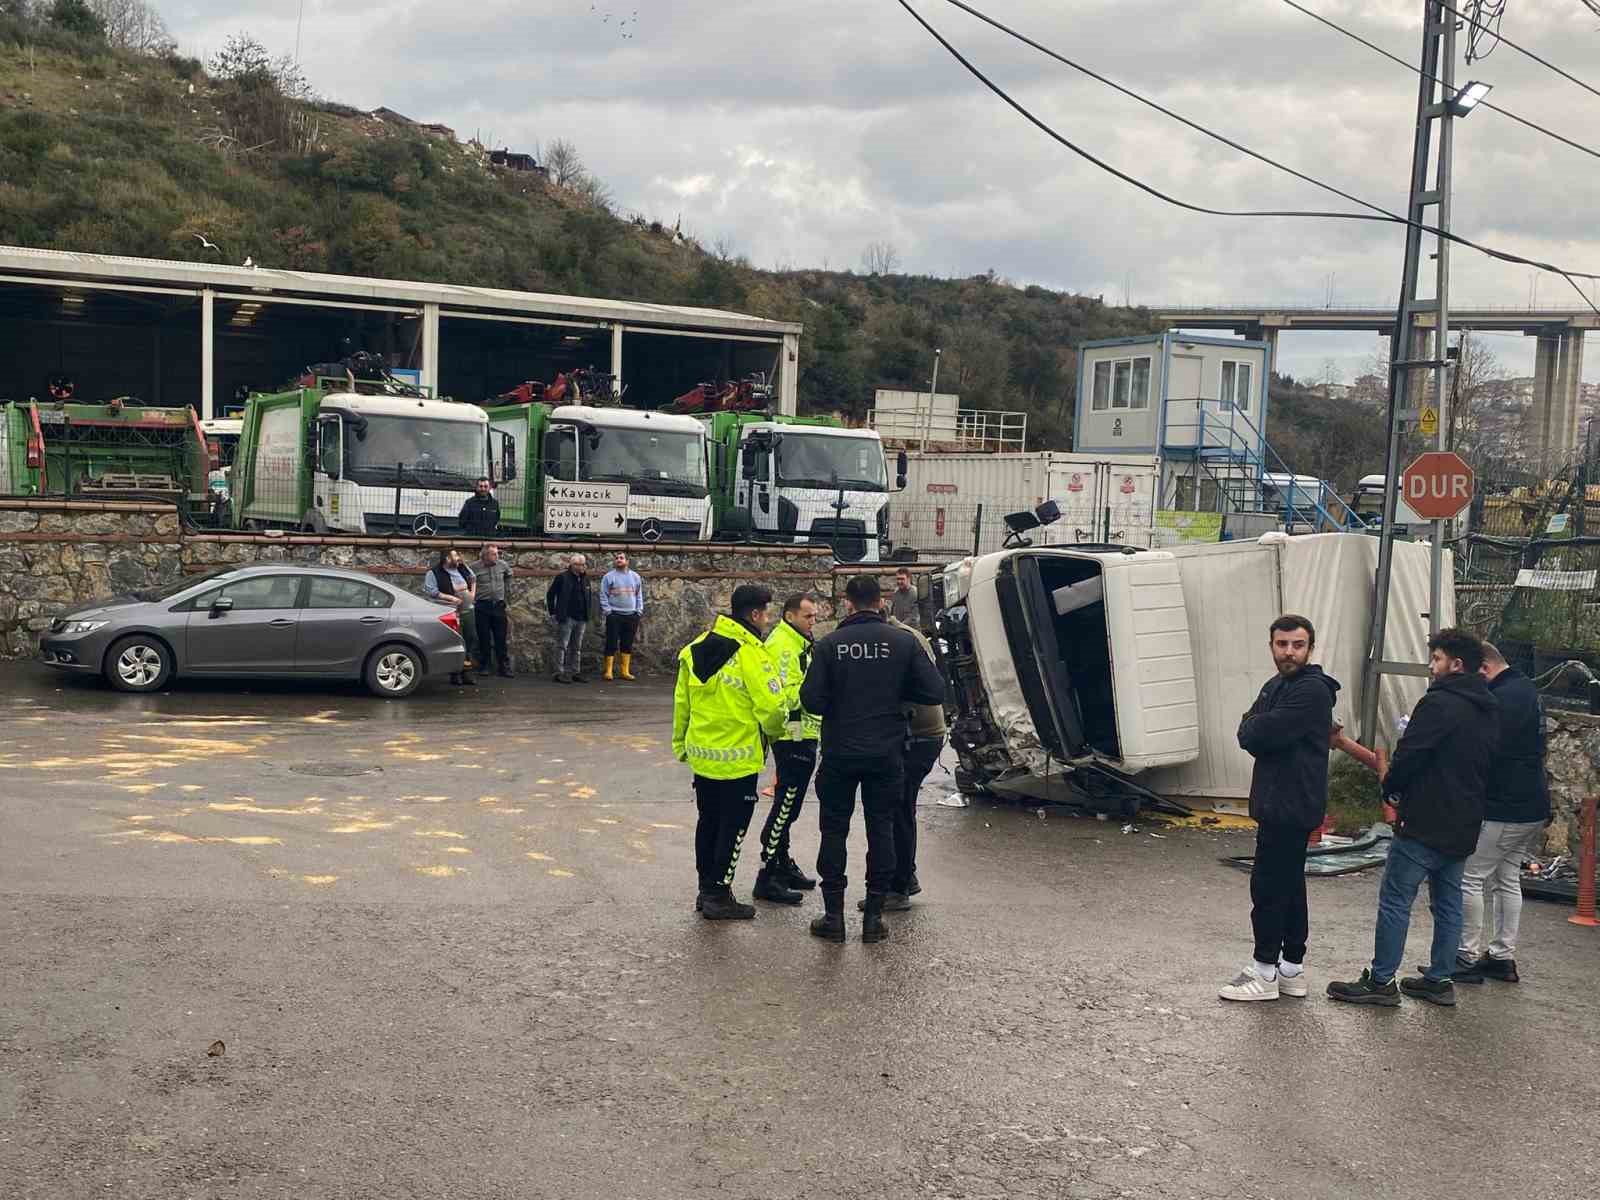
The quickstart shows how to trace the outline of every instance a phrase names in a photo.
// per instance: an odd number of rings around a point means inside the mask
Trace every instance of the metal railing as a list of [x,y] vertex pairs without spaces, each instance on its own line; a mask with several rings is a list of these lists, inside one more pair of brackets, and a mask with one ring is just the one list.
[[[1248,416],[1233,407],[1224,413],[1207,410],[1204,398],[1177,402],[1196,404],[1196,422],[1167,425],[1163,440],[1166,449],[1193,450],[1197,465],[1217,488],[1217,494],[1227,500],[1238,513],[1281,513],[1286,529],[1291,532],[1308,525],[1317,532],[1368,528],[1368,523],[1323,481],[1317,480],[1315,488],[1301,482],[1301,477],[1292,472]],[[1188,429],[1196,430],[1193,442],[1172,435]],[[1218,472],[1212,464],[1219,459],[1229,464],[1228,470]],[[1245,475],[1233,473],[1243,468]],[[1281,483],[1271,477],[1283,477]]]
[[1028,414],[1023,411],[972,409],[958,409],[953,413],[896,409],[869,409],[866,425],[876,431],[887,443],[905,447],[955,452],[1020,452],[1025,450]]

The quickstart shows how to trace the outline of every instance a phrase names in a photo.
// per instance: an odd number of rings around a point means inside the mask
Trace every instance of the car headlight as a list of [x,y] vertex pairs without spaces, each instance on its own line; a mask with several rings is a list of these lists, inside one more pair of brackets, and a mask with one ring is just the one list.
[[92,633],[106,626],[110,622],[103,620],[91,620],[87,621],[67,621],[60,632],[66,635],[80,635]]

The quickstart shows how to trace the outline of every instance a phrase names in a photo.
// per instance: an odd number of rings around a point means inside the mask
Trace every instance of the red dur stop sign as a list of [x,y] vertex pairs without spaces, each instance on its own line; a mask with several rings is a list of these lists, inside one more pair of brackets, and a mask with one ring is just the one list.
[[1474,472],[1459,456],[1451,452],[1434,451],[1422,454],[1405,469],[1400,480],[1401,498],[1418,516],[1426,520],[1447,520],[1454,517],[1471,503],[1474,487]]

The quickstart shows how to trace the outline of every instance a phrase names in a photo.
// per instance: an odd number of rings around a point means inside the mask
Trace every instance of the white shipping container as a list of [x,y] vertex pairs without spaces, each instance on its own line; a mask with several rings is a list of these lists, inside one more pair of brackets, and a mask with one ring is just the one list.
[[1107,540],[1147,548],[1151,543],[1160,462],[1155,456],[1115,456],[1040,451],[1012,453],[909,453],[906,488],[891,500],[891,535],[897,547],[914,548],[923,558],[959,557],[974,553],[974,522],[980,520],[975,552],[989,553],[1003,548],[1005,514],[1033,509],[1047,499],[1055,500],[1063,512],[1060,522],[1028,534],[1036,546]]

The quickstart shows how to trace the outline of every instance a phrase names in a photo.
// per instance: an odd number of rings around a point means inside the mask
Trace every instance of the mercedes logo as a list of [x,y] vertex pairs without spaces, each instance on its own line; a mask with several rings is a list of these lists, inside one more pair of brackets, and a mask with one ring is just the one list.
[[437,531],[437,525],[435,517],[428,513],[422,513],[415,517],[411,526],[413,534],[422,537],[433,537]]
[[652,543],[659,541],[663,533],[660,521],[655,518],[647,518],[640,524],[640,535],[646,541]]

